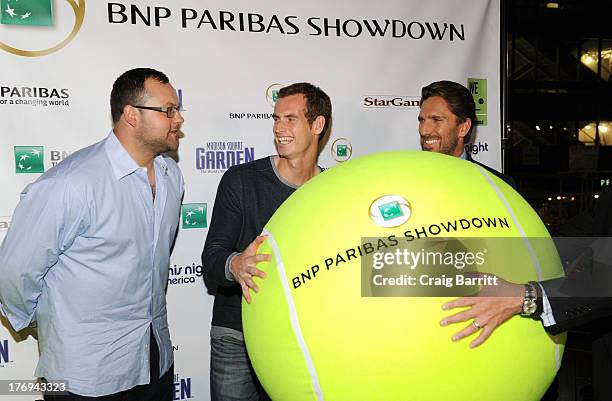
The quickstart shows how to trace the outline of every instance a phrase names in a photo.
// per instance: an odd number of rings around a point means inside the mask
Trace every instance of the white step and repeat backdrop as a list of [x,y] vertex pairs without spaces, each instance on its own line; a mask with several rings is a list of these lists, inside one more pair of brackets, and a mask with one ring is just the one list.
[[[163,0],[152,1],[55,0],[0,0],[2,11],[0,19],[0,161],[1,165],[0,240],[4,237],[22,189],[73,151],[104,138],[110,130],[109,94],[114,79],[125,70],[146,65],[167,72],[186,109],[179,160],[186,182],[181,229],[172,259],[168,294],[170,326],[175,350],[175,399],[209,400],[209,333],[213,300],[203,284],[200,256],[219,180],[227,167],[274,153],[271,117],[276,91],[284,85],[305,80],[319,86],[331,96],[334,112],[333,135],[320,156],[320,166],[330,167],[354,157],[382,150],[419,148],[417,121],[420,87],[443,78],[471,84],[479,109],[480,124],[471,150],[476,158],[497,169],[501,167],[500,74],[500,0],[426,0],[335,1]],[[13,333],[4,319],[0,328],[0,379],[31,379],[39,356],[34,332]],[[11,396],[11,400],[34,401],[42,396]],[[22,159],[24,153],[40,156]],[[187,218],[188,210],[197,212]]]

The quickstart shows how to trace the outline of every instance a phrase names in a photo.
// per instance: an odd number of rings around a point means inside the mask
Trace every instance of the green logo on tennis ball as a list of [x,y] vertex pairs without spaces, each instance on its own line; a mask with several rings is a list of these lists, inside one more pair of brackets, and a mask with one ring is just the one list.
[[399,217],[404,216],[404,214],[401,209],[398,201],[394,201],[379,206],[379,209],[384,220],[384,221],[388,221],[395,218]]

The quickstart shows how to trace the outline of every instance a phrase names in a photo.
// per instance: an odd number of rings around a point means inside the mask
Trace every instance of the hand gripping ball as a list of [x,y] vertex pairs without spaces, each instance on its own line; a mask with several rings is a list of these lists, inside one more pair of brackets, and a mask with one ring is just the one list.
[[[474,163],[435,153],[414,151],[380,153],[352,160],[322,173],[305,184],[280,207],[265,227],[268,238],[258,252],[272,254],[272,260],[258,265],[267,272],[267,279],[257,281],[260,288],[250,305],[243,303],[243,326],[248,352],[257,375],[271,398],[276,401],[405,401],[517,401],[539,400],[554,377],[562,356],[563,340],[548,335],[538,320],[515,316],[499,327],[485,344],[475,349],[469,349],[470,338],[453,344],[450,337],[465,325],[439,326],[440,319],[450,313],[440,308],[449,297],[409,296],[396,290],[410,285],[391,285],[390,293],[373,291],[374,276],[386,270],[371,268],[374,252],[392,252],[393,245],[420,239],[479,238],[479,251],[492,247],[481,270],[491,272],[514,282],[555,278],[563,274],[557,254],[545,227],[526,201],[504,182]],[[504,252],[492,240],[509,237],[515,239],[511,252]],[[428,276],[427,265],[412,269],[402,265],[406,276]],[[497,255],[494,264],[489,261],[492,252]],[[418,251],[427,252],[433,248],[419,247]]]

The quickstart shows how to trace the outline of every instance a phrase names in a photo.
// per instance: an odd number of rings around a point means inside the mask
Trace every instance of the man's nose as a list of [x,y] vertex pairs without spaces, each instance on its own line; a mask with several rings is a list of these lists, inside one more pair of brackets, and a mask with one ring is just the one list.
[[431,133],[433,130],[433,125],[432,123],[427,121],[428,120],[424,120],[420,122],[419,127],[419,133],[423,135],[427,135]]
[[180,110],[177,110],[175,117],[181,125],[184,121],[184,118]]

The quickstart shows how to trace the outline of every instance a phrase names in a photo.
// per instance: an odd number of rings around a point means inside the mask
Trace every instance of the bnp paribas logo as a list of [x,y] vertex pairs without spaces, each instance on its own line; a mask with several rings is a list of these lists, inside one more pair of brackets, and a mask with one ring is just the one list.
[[0,216],[0,233],[4,231],[7,231],[10,225],[11,220],[11,216]]
[[398,195],[385,195],[375,200],[370,206],[369,214],[372,221],[378,226],[387,228],[396,227],[405,223],[410,217],[412,213],[410,204],[406,199]]
[[16,174],[32,173],[44,173],[44,146],[15,146],[14,149]]
[[331,148],[331,152],[333,159],[340,163],[348,160],[351,158],[353,149],[352,150],[352,145],[348,139],[344,138],[337,138],[332,144]]
[[[7,25],[21,25],[24,29],[7,30],[3,31],[2,41],[0,41],[0,49],[16,55],[28,57],[40,57],[56,52],[72,41],[83,25],[85,12],[85,0],[68,0],[57,2],[56,7],[62,6],[67,8],[74,13],[74,22],[71,30],[62,25],[71,20],[70,18],[54,20],[54,5],[53,0],[0,0],[0,24]],[[44,30],[46,40],[41,42],[40,35],[27,35],[29,28],[54,26],[54,30]],[[19,47],[15,46],[10,42],[19,42]],[[48,43],[55,43],[49,47]]]
[[274,83],[267,87],[265,91],[265,96],[267,101],[272,108],[275,104],[278,99],[280,89],[284,86],[283,85],[278,83]]
[[207,228],[207,203],[189,203],[182,205],[182,228],[184,229]]
[[0,18],[0,23],[4,24],[17,25],[42,26],[49,26],[53,25],[53,7],[52,0],[0,0],[2,11]]

